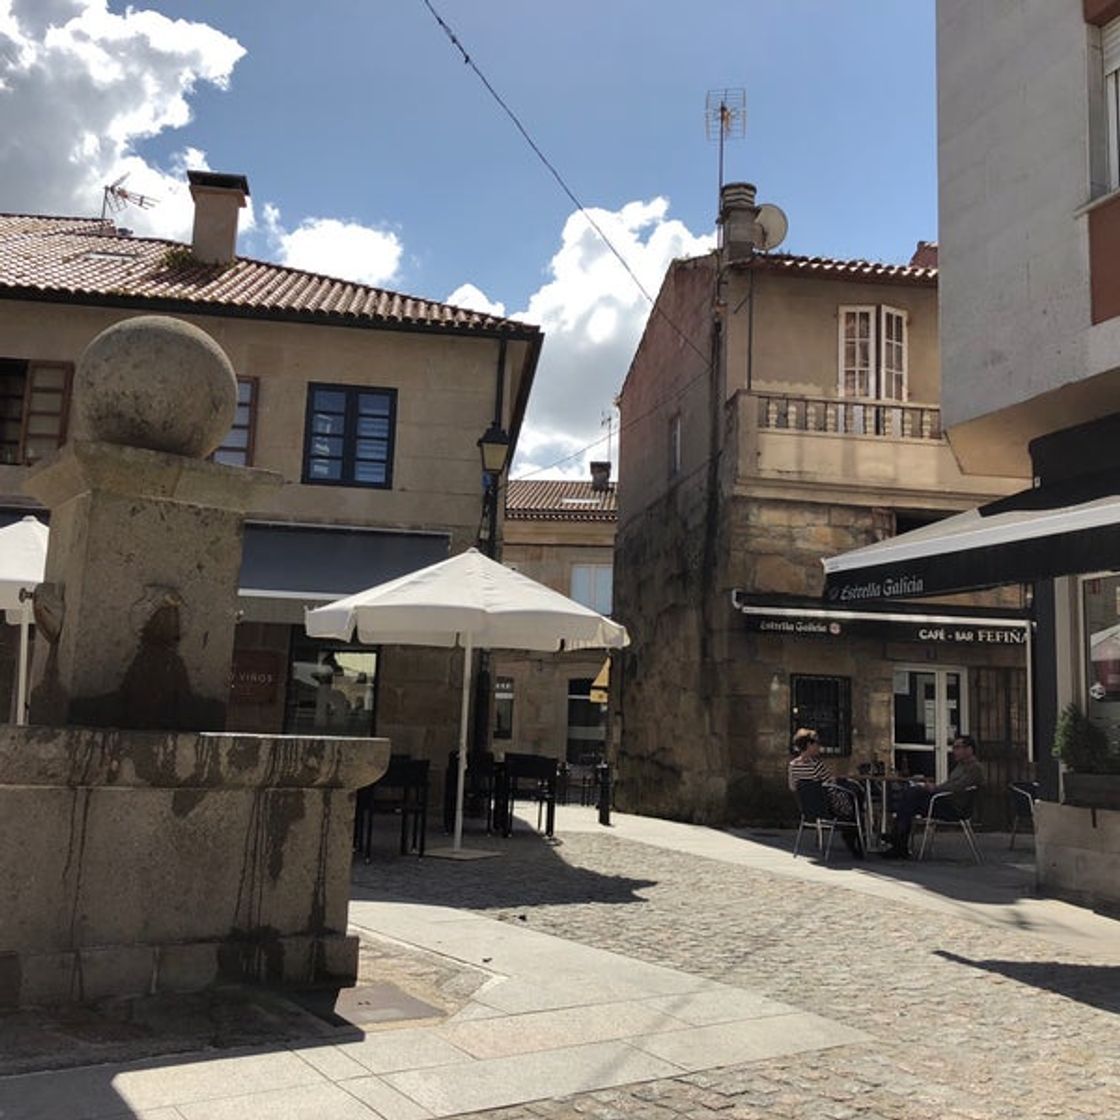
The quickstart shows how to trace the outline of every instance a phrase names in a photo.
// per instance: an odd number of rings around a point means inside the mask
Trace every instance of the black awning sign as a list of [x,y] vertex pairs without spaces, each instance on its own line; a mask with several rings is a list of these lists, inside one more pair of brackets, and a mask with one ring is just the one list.
[[1022,625],[1007,625],[996,622],[909,620],[861,618],[855,619],[839,619],[771,613],[743,612],[748,631],[772,635],[817,638],[832,640],[847,638],[872,637],[895,642],[911,642],[929,645],[1027,645],[1027,628]]

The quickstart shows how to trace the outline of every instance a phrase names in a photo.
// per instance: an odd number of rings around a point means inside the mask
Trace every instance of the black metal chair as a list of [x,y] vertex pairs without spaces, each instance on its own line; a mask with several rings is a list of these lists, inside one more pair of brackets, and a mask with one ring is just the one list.
[[558,771],[558,759],[542,756],[507,752],[499,774],[495,813],[496,827],[504,837],[512,834],[514,805],[519,795],[528,800],[536,800],[538,807],[537,827],[540,832],[543,817],[545,835],[551,837],[554,832]]
[[[465,808],[484,806],[487,834],[494,830],[494,816],[496,789],[496,764],[492,751],[468,753],[466,783]],[[458,750],[452,750],[449,755],[444,784],[443,823],[444,833],[451,834],[454,830],[455,812],[458,787]]]
[[[795,793],[800,811],[800,820],[793,853],[795,859],[799,853],[802,836],[806,825],[816,828],[818,849],[823,848],[825,863],[829,858],[833,836],[836,829],[854,829],[859,840],[861,850],[866,851],[860,812],[857,804],[854,820],[837,818],[829,805],[825,783],[814,780],[802,780],[797,783]],[[827,829],[827,838],[823,835]]]
[[430,762],[426,759],[413,759],[406,755],[392,755],[387,770],[379,781],[359,790],[357,794],[355,817],[354,847],[368,863],[371,859],[373,819],[377,814],[391,814],[400,816],[400,854],[414,849],[420,857],[425,853]]
[[972,819],[974,814],[978,787],[973,785],[964,791],[961,806],[955,804],[949,791],[943,791],[933,794],[925,811],[915,815],[914,820],[924,822],[921,845],[917,859],[924,859],[928,850],[932,856],[934,838],[938,827],[951,827],[960,828],[978,865],[983,862],[976,840]]
[[1039,795],[1040,786],[1037,781],[1012,782],[1008,788],[1009,805],[1011,812],[1012,825],[1010,834],[1009,849],[1014,849],[1016,835],[1021,824],[1025,823],[1033,833],[1034,825],[1034,807]]

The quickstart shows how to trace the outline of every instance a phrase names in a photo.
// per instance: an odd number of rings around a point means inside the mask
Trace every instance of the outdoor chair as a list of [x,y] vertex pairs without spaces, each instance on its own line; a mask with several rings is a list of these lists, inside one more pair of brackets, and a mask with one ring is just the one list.
[[506,752],[499,788],[495,800],[500,804],[495,813],[497,829],[506,837],[512,835],[515,803],[519,796],[526,800],[537,801],[537,830],[541,830],[543,817],[544,835],[551,837],[554,832],[558,769],[558,759],[543,756]]
[[1039,795],[1039,783],[1025,781],[1011,783],[1008,788],[1012,822],[1009,844],[1010,849],[1014,848],[1016,835],[1020,825],[1026,825],[1033,833],[1034,823],[1034,807]]
[[944,791],[933,794],[924,813],[916,814],[914,820],[924,824],[918,859],[923,860],[928,852],[932,855],[934,835],[939,827],[960,828],[966,839],[977,865],[983,862],[976,839],[972,821],[974,813],[978,787],[973,785],[964,791],[964,807],[959,809],[953,802],[951,792]]
[[795,793],[800,811],[800,820],[793,853],[795,859],[799,853],[802,836],[807,825],[816,829],[818,850],[823,849],[825,863],[829,858],[833,836],[836,829],[855,829],[862,849],[866,851],[860,813],[857,805],[855,820],[846,820],[835,817],[828,803],[825,783],[813,780],[798,781]]
[[371,858],[373,819],[377,814],[391,814],[400,816],[400,851],[402,855],[411,849],[422,857],[425,851],[427,816],[429,761],[425,759],[413,759],[406,755],[392,755],[387,770],[380,780],[359,790],[356,798],[354,846],[368,864]]

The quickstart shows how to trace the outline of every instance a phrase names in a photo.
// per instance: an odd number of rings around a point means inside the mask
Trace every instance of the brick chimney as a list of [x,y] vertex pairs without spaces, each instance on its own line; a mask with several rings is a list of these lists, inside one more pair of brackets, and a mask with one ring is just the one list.
[[591,483],[592,490],[599,492],[608,490],[610,483],[611,461],[595,461],[590,463]]
[[749,183],[728,183],[723,186],[720,193],[720,248],[727,262],[748,260],[753,256],[756,248],[764,242],[764,234],[758,224],[759,208],[756,202],[756,187]]
[[934,269],[938,268],[938,243],[922,240],[917,243],[917,247],[909,263],[910,267],[927,268]]
[[225,174],[208,171],[188,171],[188,179],[195,208],[191,247],[192,255],[201,262],[223,264],[235,259],[239,208],[243,208],[249,193],[247,178],[242,175]]

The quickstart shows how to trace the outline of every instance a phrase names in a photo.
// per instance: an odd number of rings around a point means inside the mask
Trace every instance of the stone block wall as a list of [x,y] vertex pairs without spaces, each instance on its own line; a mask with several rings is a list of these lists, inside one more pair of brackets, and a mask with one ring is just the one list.
[[346,933],[355,789],[382,776],[390,749],[386,740],[294,738],[73,729],[0,727],[0,895],[11,903],[0,908],[0,1008],[151,993],[196,990],[231,981],[344,986],[356,978],[357,941]]

